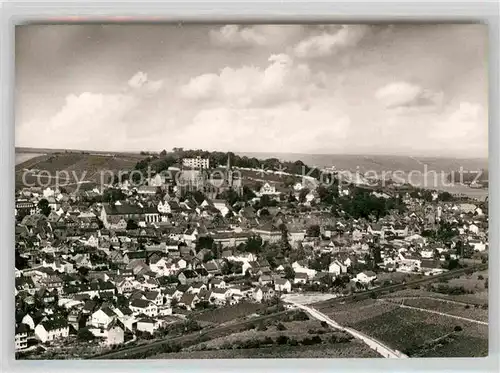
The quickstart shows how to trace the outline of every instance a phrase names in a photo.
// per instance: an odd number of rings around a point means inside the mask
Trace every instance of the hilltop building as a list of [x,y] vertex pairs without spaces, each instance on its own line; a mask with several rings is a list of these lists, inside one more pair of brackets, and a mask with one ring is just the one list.
[[184,158],[182,161],[182,165],[189,168],[196,169],[208,169],[209,167],[209,159],[207,158],[195,157],[197,158]]
[[216,198],[216,196],[229,190],[233,190],[241,195],[243,190],[242,187],[241,177],[238,177],[240,172],[235,172],[232,167],[230,156],[228,156],[226,168],[216,168],[209,172],[206,170],[181,170],[176,178],[177,188],[177,193],[182,196],[189,192],[199,191],[204,193],[208,198],[212,199]]

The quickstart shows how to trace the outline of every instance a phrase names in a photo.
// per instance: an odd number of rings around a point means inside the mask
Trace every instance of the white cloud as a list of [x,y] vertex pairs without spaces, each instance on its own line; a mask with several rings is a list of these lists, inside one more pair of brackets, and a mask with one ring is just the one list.
[[450,113],[442,120],[438,122],[435,129],[432,133],[432,136],[438,140],[452,141],[457,140],[463,140],[465,145],[469,142],[473,144],[482,140],[483,146],[487,146],[487,132],[488,126],[486,114],[481,105],[468,102],[461,102],[458,108]]
[[264,108],[240,108],[218,107],[201,110],[186,129],[180,133],[176,139],[186,148],[201,148],[233,150],[290,152],[316,152],[320,149],[328,149],[334,152],[342,147],[350,126],[349,117],[334,109],[327,99],[315,102],[306,108],[296,103],[289,103],[280,107]]
[[227,25],[215,30],[210,30],[210,36],[211,42],[215,45],[229,47],[242,47],[265,46],[276,46],[285,45],[287,41],[297,37],[303,32],[303,26],[297,25],[257,25],[249,26]]
[[436,106],[440,106],[443,97],[442,93],[435,92],[407,82],[395,82],[385,85],[376,91],[375,96],[385,107],[390,109],[399,108],[423,107]]
[[328,56],[336,54],[338,51],[356,46],[365,36],[370,29],[370,26],[362,25],[347,25],[335,26],[324,26],[320,29],[326,30],[318,34],[314,34],[298,43],[294,48],[294,55],[300,58],[315,58]]
[[133,76],[129,79],[128,84],[131,88],[136,89],[143,89],[147,92],[152,93],[158,92],[163,86],[163,80],[153,81],[149,80],[147,74],[141,71],[139,71]]
[[260,106],[268,106],[294,100],[301,100],[305,103],[312,97],[320,93],[325,84],[325,78],[323,74],[314,74],[306,64],[295,64],[291,57],[285,54],[273,55],[269,58],[269,65],[264,69],[252,66],[245,66],[235,69],[229,67],[223,68],[219,74],[204,74],[191,79],[188,83],[181,87],[181,94],[184,98],[194,100],[209,100],[217,102],[223,102],[228,105],[239,107]]
[[71,94],[66,97],[63,106],[51,117],[46,120],[37,120],[20,124],[16,129],[16,141],[29,146],[50,147],[60,147],[64,143],[66,148],[88,149],[119,149],[130,140],[131,134],[139,124],[136,120],[138,113],[143,115],[156,92],[160,89],[162,81],[151,82],[147,78],[147,74],[139,72],[128,81],[129,89],[116,93],[105,94],[93,92],[84,92],[80,94]]

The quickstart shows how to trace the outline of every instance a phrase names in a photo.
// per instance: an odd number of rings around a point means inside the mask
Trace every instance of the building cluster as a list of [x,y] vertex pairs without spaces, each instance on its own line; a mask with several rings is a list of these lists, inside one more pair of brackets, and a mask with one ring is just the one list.
[[[442,263],[467,254],[463,250],[487,251],[488,218],[478,203],[428,202],[405,195],[404,202],[408,210],[404,213],[393,212],[376,221],[335,216],[321,204],[317,190],[310,189],[301,202],[291,203],[282,196],[299,195],[304,188],[300,182],[287,187],[265,181],[255,192],[253,200],[231,202],[206,193],[202,201],[165,189],[163,193],[141,193],[140,188],[123,187],[125,198],[106,202],[88,202],[88,192],[70,192],[49,188],[25,188],[16,195],[16,350],[27,350],[30,338],[43,344],[62,343],[83,328],[107,346],[124,344],[126,334],[153,333],[169,324],[179,322],[187,313],[206,308],[222,307],[240,302],[265,302],[286,292],[300,292],[315,286],[327,286],[330,291],[341,291],[334,282],[341,279],[344,287],[364,288],[376,285],[379,272],[402,272],[432,274],[445,270]],[[438,239],[443,226],[451,227],[450,239]],[[160,176],[151,181],[152,186],[161,188],[166,182]],[[48,201],[50,212],[45,215],[40,209],[40,200]],[[265,194],[273,204],[263,207],[258,204]],[[205,167],[197,160],[190,163],[193,168]],[[285,246],[286,250],[278,250],[270,257],[268,252]],[[93,195],[102,195],[97,189]]]

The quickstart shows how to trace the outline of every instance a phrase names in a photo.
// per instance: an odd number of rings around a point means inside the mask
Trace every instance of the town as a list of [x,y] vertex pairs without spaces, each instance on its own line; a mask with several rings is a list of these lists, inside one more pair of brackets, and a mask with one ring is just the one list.
[[[406,184],[389,183],[368,185],[355,180],[344,180],[332,170],[315,170],[298,161],[294,163],[242,157],[229,153],[176,150],[143,155],[134,168],[102,185],[89,184],[18,187],[16,193],[15,227],[16,261],[15,275],[16,323],[15,347],[18,359],[91,358],[115,353],[189,335],[196,335],[226,325],[271,316],[297,307],[289,299],[311,296],[321,299],[342,299],[373,291],[397,284],[403,285],[463,269],[471,271],[487,264],[488,242],[488,203],[484,201],[455,196],[446,192],[416,188]],[[459,295],[468,291],[439,285],[440,292]]]

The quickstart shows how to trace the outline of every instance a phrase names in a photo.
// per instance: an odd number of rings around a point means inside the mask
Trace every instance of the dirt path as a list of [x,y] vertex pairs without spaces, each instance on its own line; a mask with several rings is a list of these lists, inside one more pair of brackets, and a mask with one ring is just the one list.
[[435,314],[448,317],[466,321],[475,323],[488,326],[488,322],[485,322],[473,319],[463,317],[450,314],[432,310],[410,306],[405,305],[400,303],[399,304],[395,302],[390,302],[390,303],[398,305],[400,308],[404,308],[416,310]]
[[466,306],[464,305],[474,306],[477,304],[446,299],[437,297],[423,296],[400,296],[398,297],[390,297],[382,298],[381,300],[399,299],[410,300],[426,299],[430,300],[441,301],[441,302],[454,304],[461,305]]

